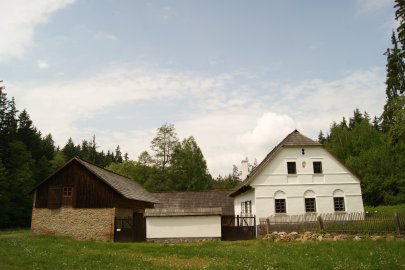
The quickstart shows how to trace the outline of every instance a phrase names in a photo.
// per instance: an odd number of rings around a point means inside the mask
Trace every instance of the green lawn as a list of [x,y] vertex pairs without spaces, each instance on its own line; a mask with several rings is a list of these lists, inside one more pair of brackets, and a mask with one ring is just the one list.
[[262,240],[227,242],[208,242],[173,244],[141,243],[111,243],[84,241],[75,241],[67,238],[46,236],[32,236],[29,231],[6,231],[0,232],[0,269],[115,269],[261,269],[401,269],[405,269],[405,241],[365,241],[286,243],[272,243]]
[[397,204],[399,205],[383,206],[383,205],[375,207],[369,206],[365,206],[365,211],[371,212],[384,213],[388,214],[392,214],[396,212],[404,212],[405,210],[405,204]]

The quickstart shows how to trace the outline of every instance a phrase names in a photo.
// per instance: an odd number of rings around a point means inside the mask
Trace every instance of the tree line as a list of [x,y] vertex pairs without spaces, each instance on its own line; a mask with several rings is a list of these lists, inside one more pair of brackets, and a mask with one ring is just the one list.
[[327,136],[320,132],[318,139],[360,177],[364,202],[369,205],[405,203],[405,63],[405,0],[395,0],[395,16],[399,23],[399,27],[392,32],[391,40],[392,46],[385,53],[387,58],[386,71],[386,101],[382,115],[371,119],[367,113],[361,113],[357,108],[352,116],[347,122],[344,117],[340,123],[333,123]]
[[197,191],[213,189],[227,189],[235,187],[240,181],[240,174],[235,164],[233,173],[223,177],[221,175],[214,179],[209,172],[207,166],[206,161],[201,150],[193,136],[191,136],[180,141],[176,133],[174,125],[166,123],[157,129],[156,135],[152,140],[150,144],[152,155],[146,150],[141,153],[136,161],[128,160],[121,163],[114,162],[106,168],[110,170],[136,180],[144,186],[148,191]]
[[8,98],[4,86],[0,84],[0,228],[13,227],[23,227],[28,226],[30,222],[32,203],[32,194],[28,194],[34,186],[45,179],[73,157],[77,156],[103,167],[107,166],[114,162],[122,162],[129,157],[127,154],[122,155],[118,145],[113,153],[109,151],[106,153],[97,151],[98,146],[96,144],[95,137],[88,141],[83,140],[81,144],[75,145],[70,138],[67,143],[62,149],[56,147],[51,134],[44,135],[35,127],[26,110],[18,111],[14,98]]

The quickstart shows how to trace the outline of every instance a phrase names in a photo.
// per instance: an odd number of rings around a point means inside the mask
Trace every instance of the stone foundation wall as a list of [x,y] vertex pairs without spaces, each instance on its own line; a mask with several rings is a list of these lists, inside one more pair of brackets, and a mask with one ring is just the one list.
[[33,208],[32,214],[31,231],[36,234],[45,234],[66,235],[78,240],[89,240],[110,241],[114,241],[114,224],[115,208],[79,208],[63,207],[58,209],[37,208]]
[[374,240],[372,241],[383,240],[391,241],[395,240],[400,241],[405,241],[405,235],[396,235],[391,234],[381,235],[375,234],[371,235],[367,235],[355,234],[357,235],[349,234],[326,233],[322,233],[310,232],[309,231],[304,233],[292,232],[288,233],[284,232],[274,232],[270,234],[265,235],[262,239],[270,241],[279,242],[291,242],[296,241],[296,242],[319,241],[340,241],[351,240],[355,241],[368,240]]

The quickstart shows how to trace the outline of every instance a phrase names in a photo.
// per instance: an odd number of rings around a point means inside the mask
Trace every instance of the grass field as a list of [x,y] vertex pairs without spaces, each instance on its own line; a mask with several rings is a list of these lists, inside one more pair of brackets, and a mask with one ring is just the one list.
[[365,211],[372,212],[384,213],[388,214],[392,214],[396,212],[404,212],[405,210],[405,204],[400,204],[396,205],[388,206],[383,206],[383,205],[375,207],[369,206],[365,206]]
[[76,241],[63,237],[41,236],[33,236],[26,230],[19,231],[6,231],[0,232],[0,269],[50,269],[54,270],[71,269],[301,269],[405,269],[405,241],[367,241],[284,243],[272,243],[262,240],[227,242],[214,241],[208,242],[173,244],[141,243],[113,243]]

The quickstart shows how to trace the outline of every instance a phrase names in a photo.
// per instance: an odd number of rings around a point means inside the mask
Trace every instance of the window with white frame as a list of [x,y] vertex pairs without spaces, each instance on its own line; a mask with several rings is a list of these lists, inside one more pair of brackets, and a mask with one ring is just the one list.
[[344,197],[335,197],[333,198],[334,202],[334,210],[337,211],[345,211],[345,206]]
[[315,198],[305,198],[305,211],[308,213],[316,212],[316,202]]
[[286,200],[284,199],[275,199],[275,213],[286,213]]
[[251,201],[243,201],[245,202],[241,202],[241,214],[244,215],[251,215],[252,213],[252,208]]

